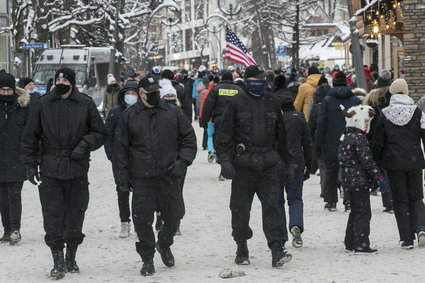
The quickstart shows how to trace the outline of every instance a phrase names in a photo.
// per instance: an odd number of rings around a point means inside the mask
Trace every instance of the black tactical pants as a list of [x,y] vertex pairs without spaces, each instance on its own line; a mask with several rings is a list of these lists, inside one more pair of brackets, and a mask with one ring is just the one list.
[[119,189],[119,186],[116,187],[116,188],[118,200],[119,214],[121,222],[130,222],[130,208],[129,199],[130,193],[128,192],[124,192]]
[[0,183],[0,209],[2,222],[5,232],[9,232],[19,230],[21,226],[22,205],[21,202],[21,193],[23,185],[23,182],[8,182],[6,183]]
[[392,191],[394,211],[401,241],[415,240],[415,234],[421,231],[425,231],[425,209],[423,201],[423,192],[422,169],[415,169],[417,170],[405,171],[392,171],[388,170],[388,175]]
[[326,171],[325,177],[324,196],[324,202],[329,203],[337,203],[338,201],[338,184],[339,186],[338,179],[339,165],[338,160],[325,159],[325,163]]
[[87,175],[73,179],[67,180],[62,180],[41,176],[42,183],[39,186],[39,192],[43,215],[45,235],[45,241],[48,246],[54,249],[63,249],[65,243],[69,246],[77,246],[82,243],[85,236],[82,232],[83,223],[89,200],[88,182]]
[[284,237],[285,223],[278,209],[278,200],[279,188],[278,171],[276,166],[258,172],[248,168],[235,167],[236,174],[232,181],[232,189],[231,194],[230,207],[232,214],[232,236],[236,242],[248,240],[252,237],[253,233],[249,225],[251,207],[254,195],[257,194],[262,206],[263,229],[270,249],[276,243],[285,244]]
[[164,223],[158,235],[158,245],[162,248],[167,248],[173,244],[173,238],[177,230],[178,225],[181,213],[181,191],[177,177],[163,176],[147,179],[140,178],[133,180],[133,189],[132,210],[133,220],[139,240],[136,244],[136,249],[144,262],[153,257],[155,252],[155,236],[152,226],[154,218],[154,213],[157,207],[157,199],[159,201],[161,216]]
[[370,190],[365,188],[358,188],[356,189],[346,189],[344,193],[349,195],[348,198],[350,199],[351,209],[347,224],[345,238],[345,245],[346,249],[351,250],[359,248],[367,248],[370,244],[369,240],[370,230],[371,211],[370,200]]

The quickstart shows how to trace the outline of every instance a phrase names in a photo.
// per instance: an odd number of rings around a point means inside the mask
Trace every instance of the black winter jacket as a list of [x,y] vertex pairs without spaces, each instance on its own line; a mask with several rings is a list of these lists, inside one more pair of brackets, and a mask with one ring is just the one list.
[[205,101],[204,106],[202,113],[202,120],[205,124],[210,121],[211,117],[214,123],[218,126],[221,122],[224,111],[229,101],[237,94],[244,91],[237,85],[231,81],[223,81],[218,84],[212,88]]
[[183,159],[189,166],[193,161],[197,153],[196,137],[193,128],[180,108],[161,99],[159,105],[153,108],[148,108],[140,101],[125,111],[118,128],[115,137],[113,151],[113,167],[115,180],[118,185],[131,184],[133,179],[140,178],[151,178],[168,174],[168,168],[178,159]]
[[[41,161],[40,168],[41,174],[51,178],[66,180],[76,178],[87,174],[89,167],[90,152],[95,150],[102,146],[107,137],[107,131],[100,115],[93,100],[88,96],[79,92],[75,86],[70,96],[66,99],[62,99],[54,89],[50,93],[39,98],[33,106],[30,112],[29,120],[22,136],[22,151],[23,161],[25,165],[33,167],[37,166],[39,160],[40,142],[41,140]],[[86,156],[81,160],[72,160],[69,156],[75,147],[83,144],[88,145]]]
[[189,120],[190,124],[192,121],[192,93],[194,81],[189,78],[187,78],[182,81],[184,88],[184,97],[183,95],[181,100],[179,97],[179,100],[181,104],[181,108],[182,110],[186,115]]
[[339,105],[343,105],[346,109],[361,104],[361,100],[353,94],[353,92],[347,87],[342,87],[338,86],[330,89],[327,96],[323,100],[320,106],[317,122],[317,126],[315,134],[314,143],[316,151],[319,155],[323,155],[325,159],[337,161],[338,159],[338,149],[340,142],[340,138],[345,128],[346,122]]
[[112,161],[113,153],[113,143],[116,131],[116,130],[123,115],[123,113],[127,107],[127,105],[124,101],[124,93],[126,92],[121,90],[118,96],[119,101],[120,105],[113,107],[109,112],[105,122],[105,126],[108,132],[108,136],[106,141],[104,145],[105,152],[107,156],[108,160]]
[[21,160],[21,146],[20,142],[23,131],[28,119],[28,113],[30,102],[30,95],[24,89],[16,88],[15,93],[12,97],[12,101],[6,101],[0,98],[0,182],[22,182],[26,180],[25,168]]
[[287,148],[292,158],[292,165],[296,171],[303,171],[305,167],[311,169],[312,149],[312,143],[308,127],[304,117],[303,113],[294,110],[282,113],[285,130],[287,134]]
[[[217,142],[216,149],[220,163],[227,162],[232,162],[234,166],[249,168],[258,171],[278,165],[281,160],[279,156],[277,144],[280,139],[285,147],[286,143],[286,137],[284,133],[283,123],[279,106],[279,100],[269,92],[260,97],[255,97],[245,92],[236,95],[230,100],[224,113],[222,122],[217,132]],[[236,152],[236,146],[242,143],[246,149],[244,152]]]
[[394,94],[391,98],[389,107],[383,109],[376,126],[373,145],[373,154],[375,159],[381,167],[388,170],[403,171],[408,171],[423,168],[425,168],[424,154],[421,146],[421,142],[425,147],[425,120],[423,112],[416,106],[411,98],[402,94]]
[[370,189],[374,187],[374,183],[382,174],[372,156],[367,138],[366,133],[359,129],[352,127],[346,127],[344,134],[344,138],[339,147],[338,156],[339,164],[342,169],[342,177],[343,187],[347,189],[361,188],[362,189]]

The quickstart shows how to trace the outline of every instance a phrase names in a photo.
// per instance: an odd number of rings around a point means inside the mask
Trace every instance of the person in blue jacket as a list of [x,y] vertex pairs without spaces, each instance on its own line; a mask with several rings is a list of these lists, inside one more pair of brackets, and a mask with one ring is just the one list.
[[[112,108],[108,114],[107,119],[106,117],[105,125],[108,131],[108,137],[106,142],[104,145],[105,151],[108,159],[112,162],[113,150],[113,143],[115,135],[116,129],[123,115],[123,113],[126,109],[134,104],[138,101],[138,87],[136,81],[129,81],[121,90],[118,95],[119,101],[119,105]],[[116,189],[117,189],[119,212],[120,217],[121,221],[121,230],[119,236],[121,238],[128,238],[130,231],[130,216],[129,191],[122,192],[117,185]]]

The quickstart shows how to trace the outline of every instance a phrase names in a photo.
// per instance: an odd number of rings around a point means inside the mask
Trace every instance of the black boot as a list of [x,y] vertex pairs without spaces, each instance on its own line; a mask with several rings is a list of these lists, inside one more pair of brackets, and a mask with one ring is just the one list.
[[66,271],[69,273],[79,273],[79,268],[77,264],[75,259],[78,246],[73,247],[69,246],[67,246],[66,251],[65,261],[66,265]]
[[151,258],[143,262],[143,264],[142,268],[140,272],[142,276],[152,276],[155,272],[154,264],[153,259],[154,258]]
[[173,255],[169,247],[167,248],[161,248],[157,241],[156,245],[156,249],[160,254],[163,262],[167,267],[171,267],[175,265],[175,263]]
[[292,258],[292,256],[289,252],[284,249],[280,243],[275,243],[277,244],[274,244],[271,250],[272,252],[272,267],[280,267],[284,265],[284,263],[285,263],[289,262]]
[[52,249],[52,254],[54,262],[54,266],[52,270],[51,269],[50,277],[55,280],[57,280],[62,279],[65,275],[65,267],[64,254],[63,249]]
[[249,251],[247,246],[247,242],[246,240],[244,241],[238,241],[237,244],[237,249],[236,254],[235,263],[239,265],[248,265],[250,264],[249,255]]

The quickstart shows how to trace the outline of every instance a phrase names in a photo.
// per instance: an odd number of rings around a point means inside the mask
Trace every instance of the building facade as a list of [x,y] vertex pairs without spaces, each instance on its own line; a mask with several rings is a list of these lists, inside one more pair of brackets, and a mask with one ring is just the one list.
[[8,72],[12,72],[11,59],[12,55],[11,54],[11,32],[10,28],[11,24],[10,15],[10,0],[0,0],[0,70],[3,69]]

